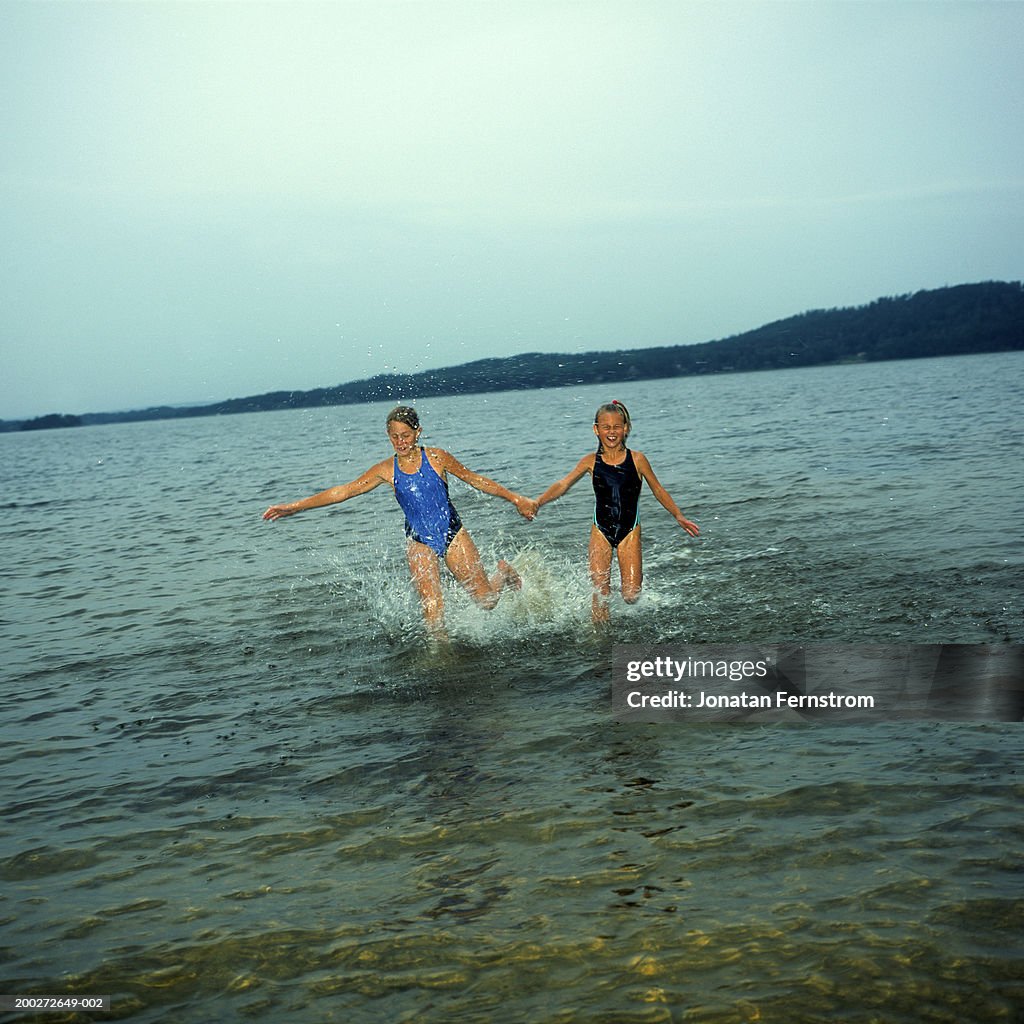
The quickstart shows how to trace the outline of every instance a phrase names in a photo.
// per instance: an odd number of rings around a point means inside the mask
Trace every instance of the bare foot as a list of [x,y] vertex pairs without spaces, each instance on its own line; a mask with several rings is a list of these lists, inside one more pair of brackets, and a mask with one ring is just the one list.
[[504,560],[500,560],[496,566],[504,578],[506,585],[511,587],[516,590],[522,590],[522,580],[518,573],[511,564]]

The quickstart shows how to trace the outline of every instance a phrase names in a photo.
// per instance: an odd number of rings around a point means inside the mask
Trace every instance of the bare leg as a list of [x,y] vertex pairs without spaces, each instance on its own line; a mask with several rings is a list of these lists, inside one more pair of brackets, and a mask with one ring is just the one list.
[[592,526],[588,550],[589,568],[593,591],[592,600],[592,620],[595,624],[609,622],[608,602],[610,595],[610,584],[611,564],[613,549],[608,541],[596,526]]
[[467,591],[477,605],[488,610],[496,605],[503,589],[508,586],[519,589],[523,583],[514,568],[506,561],[499,561],[496,573],[489,580],[483,567],[479,553],[469,533],[463,527],[450,544],[445,557],[446,563],[456,579]]
[[623,599],[629,604],[635,603],[639,598],[642,585],[642,558],[641,529],[639,523],[620,543],[616,549],[620,573],[621,588]]
[[429,633],[437,639],[447,639],[444,621],[444,605],[438,560],[434,552],[426,545],[410,540],[407,547],[407,555],[412,579],[420,598],[425,622]]

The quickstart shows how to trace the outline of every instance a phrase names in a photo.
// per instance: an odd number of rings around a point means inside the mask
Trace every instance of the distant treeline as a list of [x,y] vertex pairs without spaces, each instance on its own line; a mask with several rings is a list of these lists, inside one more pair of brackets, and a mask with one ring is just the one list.
[[84,425],[83,417],[64,414],[48,414],[29,420],[14,424],[6,424],[7,430],[14,426],[21,430],[39,430],[80,426]]
[[29,429],[329,406],[433,396],[631,381],[694,375],[1019,350],[1024,349],[1024,283],[988,282],[955,286],[880,299],[860,307],[809,311],[730,338],[698,344],[573,354],[536,353],[480,360],[457,366],[411,374],[384,374],[360,381],[306,391],[281,391],[194,407],[161,407],[129,412],[62,416],[55,414],[23,422],[0,421],[0,430]]

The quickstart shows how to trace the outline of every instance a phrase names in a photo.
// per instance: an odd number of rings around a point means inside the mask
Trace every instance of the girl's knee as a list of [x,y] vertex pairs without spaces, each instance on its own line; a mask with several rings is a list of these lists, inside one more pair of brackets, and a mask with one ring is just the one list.
[[629,604],[635,604],[639,599],[641,595],[641,587],[638,585],[634,586],[624,586],[622,589],[622,596],[624,601]]

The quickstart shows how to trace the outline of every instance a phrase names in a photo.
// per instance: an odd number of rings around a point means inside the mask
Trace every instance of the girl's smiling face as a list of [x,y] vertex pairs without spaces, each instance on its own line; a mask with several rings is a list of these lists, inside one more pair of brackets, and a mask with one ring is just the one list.
[[600,441],[603,448],[614,450],[624,445],[629,432],[624,415],[618,412],[601,412],[598,416],[593,428],[595,434]]
[[406,455],[415,450],[420,431],[411,427],[395,419],[387,426],[387,433],[390,441],[396,453],[401,456]]

